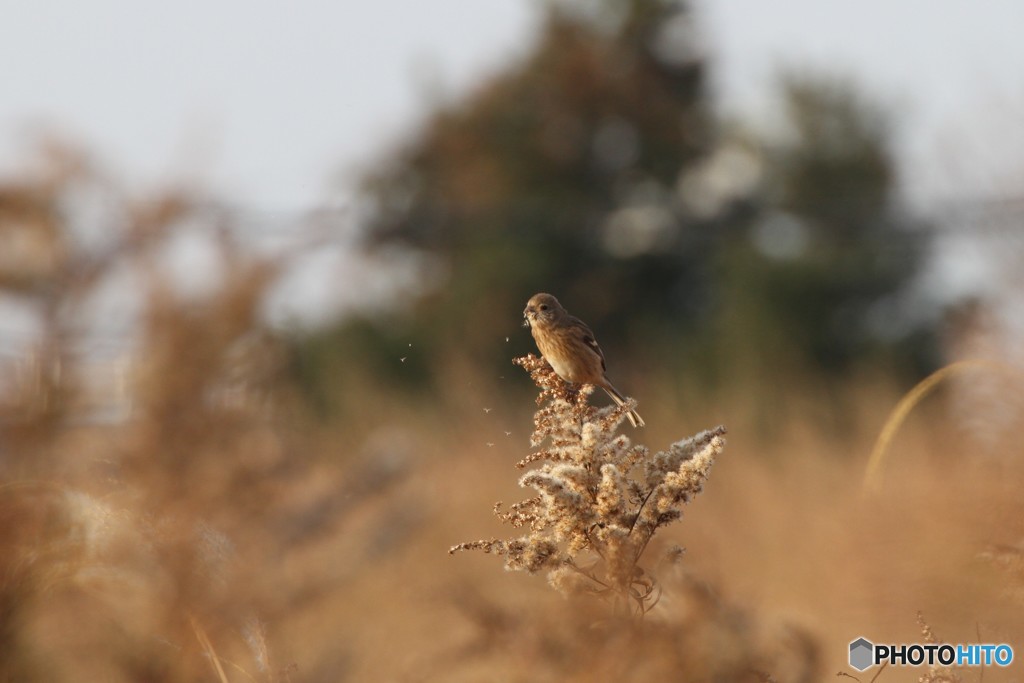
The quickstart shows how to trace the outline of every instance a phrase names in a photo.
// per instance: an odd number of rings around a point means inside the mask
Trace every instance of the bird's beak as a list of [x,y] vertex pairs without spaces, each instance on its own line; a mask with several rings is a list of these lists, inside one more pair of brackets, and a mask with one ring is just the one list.
[[524,320],[523,325],[525,327],[530,327],[531,323],[531,314],[533,313],[533,309],[531,307],[527,307],[523,313]]

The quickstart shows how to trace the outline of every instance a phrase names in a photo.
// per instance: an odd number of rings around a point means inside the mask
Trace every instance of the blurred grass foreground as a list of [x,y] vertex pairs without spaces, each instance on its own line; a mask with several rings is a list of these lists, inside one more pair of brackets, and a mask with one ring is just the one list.
[[[988,291],[958,298],[942,290],[932,257],[950,243],[953,219],[979,226],[978,211],[950,212],[945,223],[910,211],[901,203],[885,109],[840,80],[790,73],[779,86],[784,131],[771,133],[716,113],[705,82],[708,64],[691,11],[675,3],[635,0],[622,3],[552,3],[530,50],[474,91],[429,110],[422,128],[367,171],[355,211],[358,235],[344,245],[362,267],[336,280],[337,296],[353,304],[345,316],[311,325],[274,314],[285,281],[336,238],[330,219],[314,220],[272,248],[257,245],[243,214],[192,190],[129,196],[86,155],[55,146],[0,183],[0,681],[593,681],[819,681],[847,668],[847,643],[862,635],[879,642],[1004,642],[1024,648],[1023,396],[1020,378],[1020,211],[980,211],[999,227],[968,233],[972,250],[993,255]],[[514,464],[529,463],[533,387],[510,361],[532,350],[518,314],[528,295],[553,290],[593,325],[649,422],[641,436],[662,461],[617,437],[608,408],[562,405],[606,447],[607,462],[530,473],[551,502],[594,499],[554,541],[540,533],[559,518],[538,501],[488,514],[495,500],[519,499]],[[536,532],[523,566],[548,570],[567,590],[580,583],[564,571],[586,548],[607,551],[605,575],[626,602],[638,596],[642,620],[607,607],[599,582],[563,597],[524,573],[505,572],[483,553],[446,553],[460,539],[502,537],[504,520]],[[860,486],[871,447],[903,394],[937,367],[976,358],[904,404],[869,493]],[[659,517],[630,517],[621,492],[643,492],[616,468],[629,464],[680,485],[660,489]],[[1010,680],[1024,668],[1002,671],[884,670],[876,680]],[[679,437],[728,423],[728,450],[712,431],[690,473]],[[637,548],[612,537],[641,521],[650,533]],[[608,560],[630,546],[634,563]]]

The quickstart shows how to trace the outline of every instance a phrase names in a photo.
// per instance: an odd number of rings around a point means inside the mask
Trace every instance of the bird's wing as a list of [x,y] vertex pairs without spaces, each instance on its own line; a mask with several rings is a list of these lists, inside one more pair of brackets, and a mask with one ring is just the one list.
[[582,338],[585,344],[595,352],[600,357],[602,370],[606,372],[606,364],[605,357],[602,350],[597,342],[594,334],[587,325],[577,318],[571,317],[572,324],[580,328],[582,332]]

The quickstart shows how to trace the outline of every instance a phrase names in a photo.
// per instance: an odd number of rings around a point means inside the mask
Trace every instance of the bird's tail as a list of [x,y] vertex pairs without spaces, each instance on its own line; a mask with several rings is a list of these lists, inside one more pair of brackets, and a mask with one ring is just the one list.
[[[602,387],[609,397],[619,406],[623,405],[627,400],[610,383]],[[625,415],[634,428],[640,427],[645,425],[644,421],[636,410],[631,410]]]

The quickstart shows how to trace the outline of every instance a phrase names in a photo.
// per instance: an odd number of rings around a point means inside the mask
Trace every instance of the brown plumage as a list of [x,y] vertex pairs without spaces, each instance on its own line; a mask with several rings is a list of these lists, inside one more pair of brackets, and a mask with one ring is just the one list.
[[[590,328],[579,319],[569,314],[553,295],[539,292],[529,300],[524,311],[525,324],[531,328],[532,335],[542,355],[563,380],[576,384],[592,384],[601,388],[620,406],[625,402],[625,397],[607,379],[605,357]],[[644,426],[644,421],[636,411],[630,411],[626,416],[634,427]]]

